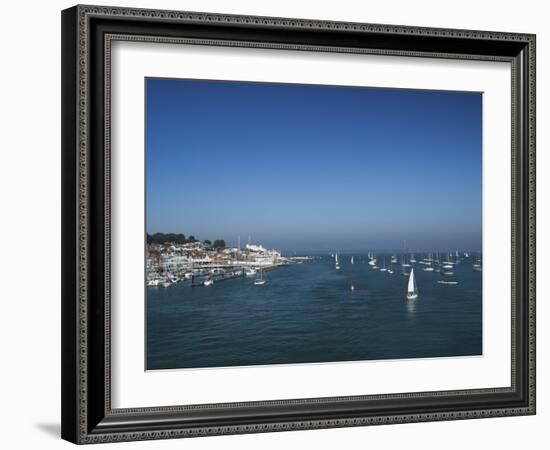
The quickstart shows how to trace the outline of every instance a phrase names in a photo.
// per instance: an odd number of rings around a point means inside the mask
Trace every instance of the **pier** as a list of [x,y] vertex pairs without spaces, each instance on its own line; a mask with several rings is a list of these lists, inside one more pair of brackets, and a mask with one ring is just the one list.
[[[191,282],[192,287],[204,286],[205,280],[212,280],[215,282],[223,281],[236,278],[241,278],[246,276],[244,268],[228,271],[223,271],[211,273],[203,275],[192,275]],[[196,280],[197,277],[207,277],[206,279]]]
[[[205,286],[205,281],[210,280],[217,282],[238,278],[246,277],[246,269],[253,269],[256,271],[268,272],[274,270],[279,267],[287,266],[288,264],[279,263],[281,264],[274,264],[263,266],[254,266],[256,267],[232,265],[216,266],[210,267],[205,271],[203,267],[200,273],[193,274],[191,278],[191,286],[194,287]],[[197,280],[197,276],[202,279]]]

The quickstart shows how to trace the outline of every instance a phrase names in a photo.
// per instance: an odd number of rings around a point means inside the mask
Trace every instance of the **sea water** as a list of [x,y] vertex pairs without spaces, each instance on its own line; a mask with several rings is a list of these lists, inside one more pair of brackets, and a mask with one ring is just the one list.
[[[469,356],[482,354],[482,273],[472,271],[472,260],[465,260],[454,267],[452,276],[423,271],[424,265],[415,264],[415,275],[419,294],[417,300],[405,300],[408,278],[402,275],[400,264],[394,264],[394,274],[372,269],[366,255],[354,255],[354,265],[350,261],[350,255],[340,255],[340,270],[335,269],[334,259],[328,256],[298,264],[294,264],[264,273],[267,284],[258,287],[253,284],[254,278],[239,278],[216,282],[210,286],[191,287],[190,282],[181,282],[166,288],[146,288],[146,369],[199,368],[279,364],[332,362],[411,358]],[[437,284],[437,280],[458,281],[456,285]],[[377,264],[382,266],[380,255]],[[355,291],[349,289],[353,283]]]

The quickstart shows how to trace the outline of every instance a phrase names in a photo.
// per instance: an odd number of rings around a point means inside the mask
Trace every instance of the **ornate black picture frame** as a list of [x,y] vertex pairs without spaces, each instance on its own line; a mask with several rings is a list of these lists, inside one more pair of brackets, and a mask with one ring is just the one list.
[[[62,12],[62,437],[76,444],[352,426],[535,414],[535,35],[524,34],[321,21],[90,6],[76,6]],[[343,397],[334,392],[335,397],[205,405],[117,409],[111,408],[110,299],[110,45],[115,40],[135,40],[149,42],[248,47],[326,52],[337,52],[510,62],[512,67],[512,212],[512,340],[510,348],[512,359],[511,386],[484,389]]]

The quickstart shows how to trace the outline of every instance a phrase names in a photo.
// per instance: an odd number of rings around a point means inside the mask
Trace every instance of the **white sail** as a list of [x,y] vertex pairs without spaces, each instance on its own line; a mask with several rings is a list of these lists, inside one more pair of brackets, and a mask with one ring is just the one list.
[[354,264],[354,258],[355,257],[351,256],[351,264]]
[[338,264],[338,254],[336,253],[335,258],[335,262],[337,266]]
[[415,286],[414,269],[411,269],[410,275],[409,277],[407,293],[410,294],[412,294],[416,292]]

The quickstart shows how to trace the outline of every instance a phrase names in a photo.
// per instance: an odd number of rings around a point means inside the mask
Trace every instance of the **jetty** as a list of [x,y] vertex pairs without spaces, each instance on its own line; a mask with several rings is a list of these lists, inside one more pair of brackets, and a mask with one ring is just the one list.
[[[205,286],[206,280],[211,280],[216,283],[227,280],[246,277],[247,275],[246,271],[251,269],[249,267],[237,266],[236,265],[231,267],[225,266],[221,267],[217,266],[207,271],[202,270],[202,273],[193,274],[191,277],[191,287]],[[275,264],[254,268],[254,270],[260,270],[264,272],[272,271],[280,267],[286,266],[289,264],[284,264]]]

